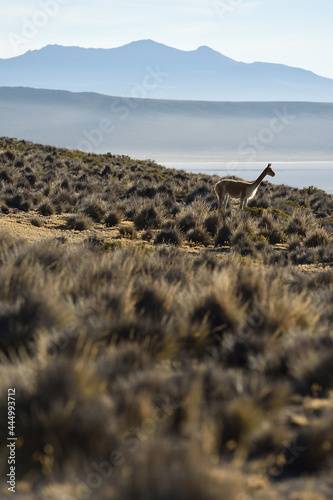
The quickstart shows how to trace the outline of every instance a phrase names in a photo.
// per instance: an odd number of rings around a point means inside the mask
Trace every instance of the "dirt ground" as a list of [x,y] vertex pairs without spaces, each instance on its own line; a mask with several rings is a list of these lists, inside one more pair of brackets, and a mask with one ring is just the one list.
[[[114,228],[108,228],[104,225],[99,223],[94,223],[93,228],[83,231],[70,230],[66,228],[66,221],[70,214],[55,215],[49,216],[40,216],[36,213],[31,212],[27,214],[23,212],[15,212],[17,213],[4,214],[0,214],[0,231],[9,233],[13,236],[25,240],[29,242],[33,242],[44,239],[57,238],[66,238],[69,242],[78,243],[90,237],[97,236],[101,238],[115,239],[118,235],[118,230]],[[39,227],[33,225],[32,220],[38,219],[42,225]]]
[[[69,243],[81,243],[91,238],[97,238],[101,239],[105,242],[119,242],[120,245],[127,244],[153,247],[152,243],[144,240],[141,237],[140,231],[137,232],[138,236],[135,240],[131,240],[121,237],[117,227],[106,227],[105,224],[94,222],[91,228],[82,231],[70,229],[66,227],[67,218],[74,214],[66,214],[46,216],[42,216],[35,212],[31,212],[27,213],[19,211],[14,211],[7,214],[0,214],[0,233],[8,233],[16,238],[22,239],[30,243],[32,243],[43,240],[60,238],[64,239]],[[212,245],[205,247],[198,245],[189,243],[184,241],[181,246],[181,249],[189,253],[198,254],[204,250],[212,253],[218,257],[223,258],[228,250],[228,247],[217,248]],[[304,272],[311,272],[320,271],[328,267],[321,264],[307,264],[296,266]],[[124,220],[118,226],[133,226],[133,222]],[[285,244],[279,244],[275,246],[276,251],[285,249]],[[39,228],[31,222],[38,220],[41,224]]]

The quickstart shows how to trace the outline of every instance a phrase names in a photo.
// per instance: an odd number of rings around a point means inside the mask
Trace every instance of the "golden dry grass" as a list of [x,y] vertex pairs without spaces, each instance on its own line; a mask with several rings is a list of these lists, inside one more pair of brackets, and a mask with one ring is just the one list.
[[[304,194],[286,187],[268,187],[266,195],[275,209],[251,207],[243,213],[216,214],[215,206],[208,204],[213,179],[166,171],[150,162],[136,162],[128,158],[85,154],[2,139],[0,178],[2,213],[0,217],[0,467],[2,478],[7,473],[6,418],[8,387],[16,387],[17,477],[17,499],[76,499],[213,500],[223,498],[227,500],[319,500],[332,498],[333,432],[332,310],[333,284],[330,236],[330,198],[312,189]],[[89,213],[96,218],[89,228],[81,231],[68,229],[67,219]],[[155,244],[160,230],[173,230],[181,236],[178,244]],[[234,240],[229,244],[218,245],[214,236],[225,221]],[[187,236],[194,221],[197,239],[208,228],[208,243],[191,243]],[[116,225],[109,228],[104,220],[110,210],[121,214]],[[274,241],[285,234],[287,242],[269,243],[268,236]],[[308,206],[302,209],[293,205],[304,199]],[[5,484],[0,485],[4,498],[9,493]],[[40,215],[41,203],[45,214],[49,207],[53,215]],[[289,245],[296,246],[291,260]],[[283,206],[286,195],[292,203]],[[284,211],[289,205],[292,219]]]

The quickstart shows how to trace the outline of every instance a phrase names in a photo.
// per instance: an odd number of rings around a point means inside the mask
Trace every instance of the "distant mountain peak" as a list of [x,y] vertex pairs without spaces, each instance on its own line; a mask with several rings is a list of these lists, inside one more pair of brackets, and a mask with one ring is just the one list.
[[213,49],[212,49],[206,45],[201,45],[203,46],[199,46],[197,49],[197,51],[202,51],[200,52],[207,51],[213,51]]
[[160,43],[148,38],[134,41],[116,48],[103,49],[51,44],[37,50],[29,51],[21,56],[0,60],[0,86],[20,86],[79,92],[83,91],[123,97],[139,96],[154,99],[213,101],[298,101],[333,102],[333,80],[321,77],[308,71],[283,65],[257,62],[250,64],[236,61],[205,45],[200,46],[193,50],[182,50]]
[[164,45],[151,39],[141,39],[139,40],[138,40],[131,42],[131,44],[136,45]]

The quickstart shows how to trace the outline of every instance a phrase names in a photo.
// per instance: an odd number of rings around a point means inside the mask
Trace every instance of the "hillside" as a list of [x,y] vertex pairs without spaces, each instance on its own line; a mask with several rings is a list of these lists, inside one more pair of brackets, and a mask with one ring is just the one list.
[[149,40],[141,40],[121,47],[110,49],[86,49],[78,47],[65,47],[57,45],[49,45],[39,50],[32,50],[20,56],[8,59],[0,59],[0,86],[19,86],[67,90],[77,92],[95,92],[113,96],[134,97],[175,100],[243,101],[296,101],[333,102],[333,80],[321,77],[309,71],[277,64],[257,62],[252,64],[235,61],[205,46],[192,51],[183,51]]
[[88,152],[124,154],[139,158],[154,158],[159,161],[180,161],[184,159],[194,161],[266,161],[267,157],[279,160],[331,160],[333,152],[333,104],[315,103],[242,102],[213,102],[171,101],[147,99],[124,99],[91,93],[74,93],[62,91],[4,87],[0,89],[0,135],[14,137]]
[[[0,493],[8,498],[8,424],[15,411],[15,497],[21,500],[48,500],[88,498],[92,500],[174,499],[181,500],[234,500],[240,496],[257,500],[331,499],[333,455],[333,371],[332,303],[333,289],[333,197],[313,187],[300,190],[264,181],[247,209],[241,211],[235,203],[226,211],[218,212],[213,187],[218,178],[166,169],[152,161],[139,161],[123,155],[96,155],[4,137],[0,142]],[[16,401],[9,414],[9,396]]]

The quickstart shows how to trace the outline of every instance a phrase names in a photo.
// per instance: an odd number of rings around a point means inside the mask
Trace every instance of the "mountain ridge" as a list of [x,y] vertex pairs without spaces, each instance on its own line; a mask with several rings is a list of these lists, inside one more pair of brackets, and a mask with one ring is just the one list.
[[76,92],[84,91],[124,97],[147,97],[155,99],[220,101],[294,101],[333,102],[333,80],[317,75],[310,71],[284,65],[262,62],[246,63],[234,60],[204,45],[194,50],[186,51],[175,48],[148,39],[134,42],[115,48],[84,48],[76,46],[49,45],[37,50],[31,50],[22,55],[7,59],[0,59],[0,86],[46,88]]
[[154,158],[160,161],[255,161],[266,160],[267,155],[280,160],[331,160],[333,153],[333,103],[249,102],[174,101],[166,100],[122,98],[87,92],[76,93],[46,89],[0,87],[0,136],[16,137],[40,143],[92,152],[123,154],[140,158]]

